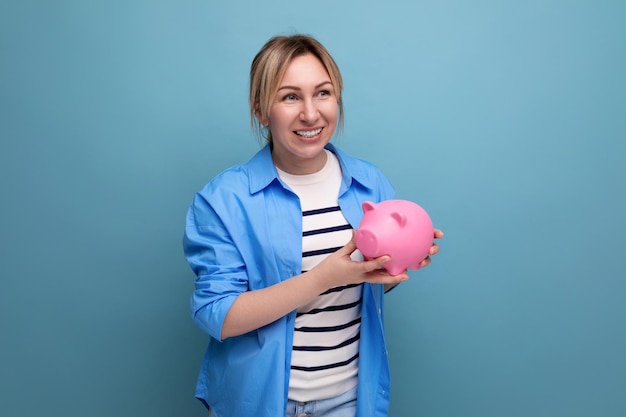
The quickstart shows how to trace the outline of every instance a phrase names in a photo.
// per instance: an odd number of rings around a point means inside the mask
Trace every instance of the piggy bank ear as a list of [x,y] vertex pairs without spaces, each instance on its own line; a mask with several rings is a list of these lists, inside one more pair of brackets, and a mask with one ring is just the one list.
[[364,213],[374,210],[375,206],[374,202],[366,201],[362,204],[362,206]]
[[404,227],[406,224],[407,220],[406,215],[403,214],[398,212],[393,212],[391,215],[392,218],[396,220],[401,227]]

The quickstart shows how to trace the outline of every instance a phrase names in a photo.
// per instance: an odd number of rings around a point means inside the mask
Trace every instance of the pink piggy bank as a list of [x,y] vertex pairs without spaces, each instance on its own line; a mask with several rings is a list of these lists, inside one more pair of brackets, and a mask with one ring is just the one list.
[[366,259],[370,259],[385,255],[392,257],[383,267],[392,275],[397,275],[409,268],[418,270],[420,262],[427,257],[434,240],[434,230],[432,222],[426,211],[418,204],[405,200],[386,200],[377,204],[369,201],[363,203],[364,216],[360,223],[355,236],[356,246]]

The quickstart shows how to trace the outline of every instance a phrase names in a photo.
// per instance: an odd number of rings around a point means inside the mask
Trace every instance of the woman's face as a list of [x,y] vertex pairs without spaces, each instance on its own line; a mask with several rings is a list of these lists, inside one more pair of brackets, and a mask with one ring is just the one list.
[[321,170],[326,162],[324,147],[332,138],[338,121],[338,102],[329,75],[320,61],[311,53],[294,58],[290,63],[280,84],[275,99],[270,108],[269,119],[261,122],[269,127],[273,141],[272,157],[277,167],[286,172],[293,174],[309,174]]

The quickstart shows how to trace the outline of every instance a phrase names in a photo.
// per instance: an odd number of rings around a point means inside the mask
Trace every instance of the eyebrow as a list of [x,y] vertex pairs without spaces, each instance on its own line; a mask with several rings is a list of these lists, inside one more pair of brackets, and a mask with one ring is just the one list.
[[[278,91],[285,89],[300,90],[300,88],[299,87],[286,85],[287,86],[283,86],[279,87]],[[327,85],[325,84],[330,84],[332,87],[332,82],[330,81],[325,81],[315,86],[315,89],[322,88],[320,87]]]

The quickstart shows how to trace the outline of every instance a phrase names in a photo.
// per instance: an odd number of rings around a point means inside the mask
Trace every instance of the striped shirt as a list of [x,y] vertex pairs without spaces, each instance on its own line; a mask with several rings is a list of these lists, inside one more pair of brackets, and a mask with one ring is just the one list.
[[[289,398],[298,401],[309,401],[335,397],[357,385],[360,328],[362,284],[333,288],[321,294],[314,300],[298,309],[295,324],[289,391]],[[327,163],[321,171],[308,175],[292,175],[279,171],[281,177],[300,198],[303,228],[302,237],[302,272],[310,270],[327,256],[346,244],[352,236],[352,228],[341,212],[337,200],[341,179],[340,167],[335,155],[327,151]],[[353,259],[360,260],[360,253],[354,252]]]

